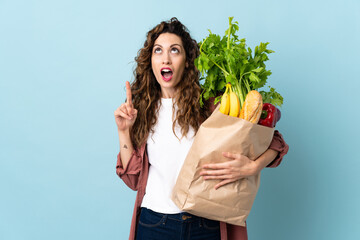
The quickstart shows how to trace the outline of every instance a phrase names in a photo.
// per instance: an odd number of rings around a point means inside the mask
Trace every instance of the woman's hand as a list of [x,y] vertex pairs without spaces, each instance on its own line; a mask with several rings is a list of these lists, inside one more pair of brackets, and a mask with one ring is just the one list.
[[242,155],[227,152],[223,152],[223,156],[229,159],[229,161],[221,163],[207,164],[203,165],[203,170],[199,173],[205,180],[212,179],[218,179],[223,180],[215,186],[215,190],[222,186],[229,183],[236,181],[240,179],[255,175],[259,173],[261,169],[259,169],[257,162],[251,160],[247,157]]
[[132,99],[131,89],[130,84],[127,80],[126,83],[126,91],[127,101],[120,106],[120,107],[115,110],[114,114],[116,123],[119,131],[122,132],[130,129],[130,128],[134,123],[136,119],[137,115],[137,110],[133,108]]
[[264,168],[274,160],[278,156],[278,151],[271,149],[267,149],[263,154],[253,161],[244,155],[231,153],[227,152],[223,152],[223,156],[230,159],[229,161],[222,163],[209,164],[205,164],[200,174],[205,180],[210,179],[218,179],[223,180],[215,186],[215,190],[224,185],[238,180],[244,178],[258,174]]

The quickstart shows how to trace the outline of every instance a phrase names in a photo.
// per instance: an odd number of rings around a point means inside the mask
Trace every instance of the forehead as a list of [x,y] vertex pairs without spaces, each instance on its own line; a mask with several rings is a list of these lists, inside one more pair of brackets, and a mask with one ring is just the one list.
[[180,37],[175,34],[171,33],[161,33],[157,39],[156,39],[154,44],[158,44],[164,47],[170,46],[174,44],[178,44],[182,46],[182,41]]

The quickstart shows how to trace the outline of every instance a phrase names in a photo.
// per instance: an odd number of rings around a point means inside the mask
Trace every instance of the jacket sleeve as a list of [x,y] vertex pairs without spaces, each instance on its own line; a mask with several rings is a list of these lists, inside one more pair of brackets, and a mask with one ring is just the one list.
[[117,156],[116,173],[124,182],[127,186],[133,190],[138,190],[139,180],[140,174],[142,170],[143,164],[143,159],[144,153],[141,151],[145,151],[145,147],[141,147],[140,150],[134,150],[130,159],[126,167],[124,168],[121,161],[120,152]]
[[287,153],[289,149],[289,147],[284,140],[282,134],[279,133],[279,131],[275,130],[274,134],[273,139],[269,147],[269,149],[271,149],[275,150],[279,152],[277,156],[267,167],[272,168],[279,166],[283,158]]

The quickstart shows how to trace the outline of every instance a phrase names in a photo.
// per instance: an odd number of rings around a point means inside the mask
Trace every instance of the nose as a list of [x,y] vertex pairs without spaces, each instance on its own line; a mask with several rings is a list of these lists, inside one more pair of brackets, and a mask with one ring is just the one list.
[[165,54],[164,53],[163,60],[163,64],[170,64],[171,63],[171,59],[170,58],[169,53]]

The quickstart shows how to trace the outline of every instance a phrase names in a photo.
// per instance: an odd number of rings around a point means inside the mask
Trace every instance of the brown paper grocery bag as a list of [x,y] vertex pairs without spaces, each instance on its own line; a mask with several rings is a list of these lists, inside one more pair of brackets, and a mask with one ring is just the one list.
[[214,187],[221,180],[204,180],[199,174],[203,165],[207,163],[216,163],[228,161],[230,160],[222,156],[222,152],[230,152],[239,153],[248,157],[253,160],[267,150],[273,138],[274,128],[265,127],[242,119],[222,114],[219,110],[219,105],[213,113],[200,127],[196,135],[193,143],[183,165],[172,193],[172,199],[179,208],[184,211],[195,215],[236,225],[245,226],[245,221],[249,214],[259,187],[260,181],[260,174],[243,179],[223,186],[215,190]]

